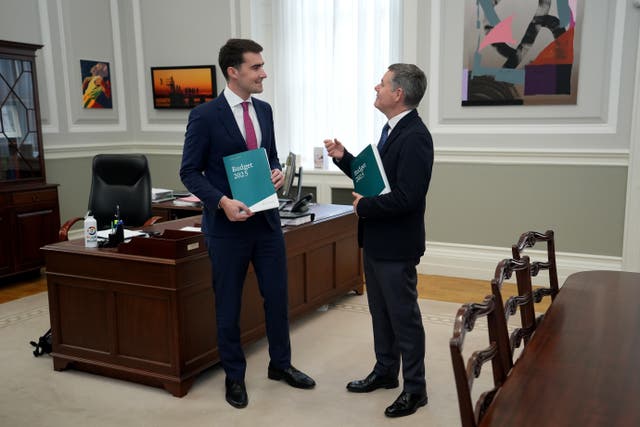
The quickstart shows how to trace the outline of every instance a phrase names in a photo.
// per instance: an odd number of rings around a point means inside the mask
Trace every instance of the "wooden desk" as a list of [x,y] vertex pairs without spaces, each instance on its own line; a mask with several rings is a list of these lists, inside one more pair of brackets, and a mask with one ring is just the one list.
[[[168,259],[120,253],[117,249],[85,248],[82,239],[44,246],[48,292],[53,341],[53,364],[55,370],[75,368],[109,376],[165,388],[175,396],[182,396],[187,393],[197,374],[218,362],[214,296],[211,285],[211,268],[206,250],[178,259]],[[350,206],[320,205],[312,207],[316,214],[314,223],[283,229],[287,250],[290,319],[294,319],[352,290],[362,292],[363,284],[362,263],[357,241],[357,220]],[[254,271],[250,269],[245,282],[241,316],[242,340],[244,344],[255,341],[265,335],[263,306]],[[200,222],[200,216],[153,225],[154,230],[177,229]]]
[[640,342],[637,329],[640,324],[640,273],[605,271],[579,272],[569,276],[549,310],[482,421],[481,426],[640,426],[640,376],[637,371],[640,354]]

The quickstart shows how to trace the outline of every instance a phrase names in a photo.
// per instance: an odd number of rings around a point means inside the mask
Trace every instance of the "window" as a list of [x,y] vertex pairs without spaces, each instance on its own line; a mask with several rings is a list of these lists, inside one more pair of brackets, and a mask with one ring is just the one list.
[[325,138],[338,138],[351,152],[358,153],[366,144],[376,143],[386,118],[373,105],[375,98],[374,88],[390,64],[398,61],[400,46],[400,0],[252,0],[252,32],[254,39],[265,47],[265,57],[268,78],[265,82],[265,98],[273,104],[275,129],[279,153],[295,152],[302,155],[302,162],[305,167],[313,168],[313,147],[322,146]]

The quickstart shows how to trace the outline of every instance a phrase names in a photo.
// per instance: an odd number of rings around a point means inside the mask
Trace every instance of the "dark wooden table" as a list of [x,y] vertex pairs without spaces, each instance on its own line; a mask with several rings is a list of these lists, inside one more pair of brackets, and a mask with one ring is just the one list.
[[573,274],[568,277],[555,301],[551,305],[539,327],[482,421],[481,426],[640,426],[640,375],[637,370],[640,358],[640,273],[609,271],[588,271]]

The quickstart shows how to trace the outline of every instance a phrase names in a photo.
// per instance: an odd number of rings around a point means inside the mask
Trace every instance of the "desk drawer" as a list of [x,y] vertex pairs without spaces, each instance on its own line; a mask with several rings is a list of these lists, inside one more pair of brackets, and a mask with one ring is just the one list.
[[35,203],[42,202],[57,202],[57,189],[45,189],[47,190],[27,191],[21,192],[17,192],[12,194],[12,204],[17,206],[22,205]]

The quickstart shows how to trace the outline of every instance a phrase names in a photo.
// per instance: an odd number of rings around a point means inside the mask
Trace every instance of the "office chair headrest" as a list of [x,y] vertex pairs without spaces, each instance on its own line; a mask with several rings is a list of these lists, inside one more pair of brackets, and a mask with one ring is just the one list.
[[146,157],[141,154],[99,154],[94,157],[93,162],[93,173],[103,181],[111,185],[133,186],[148,174],[148,163]]

